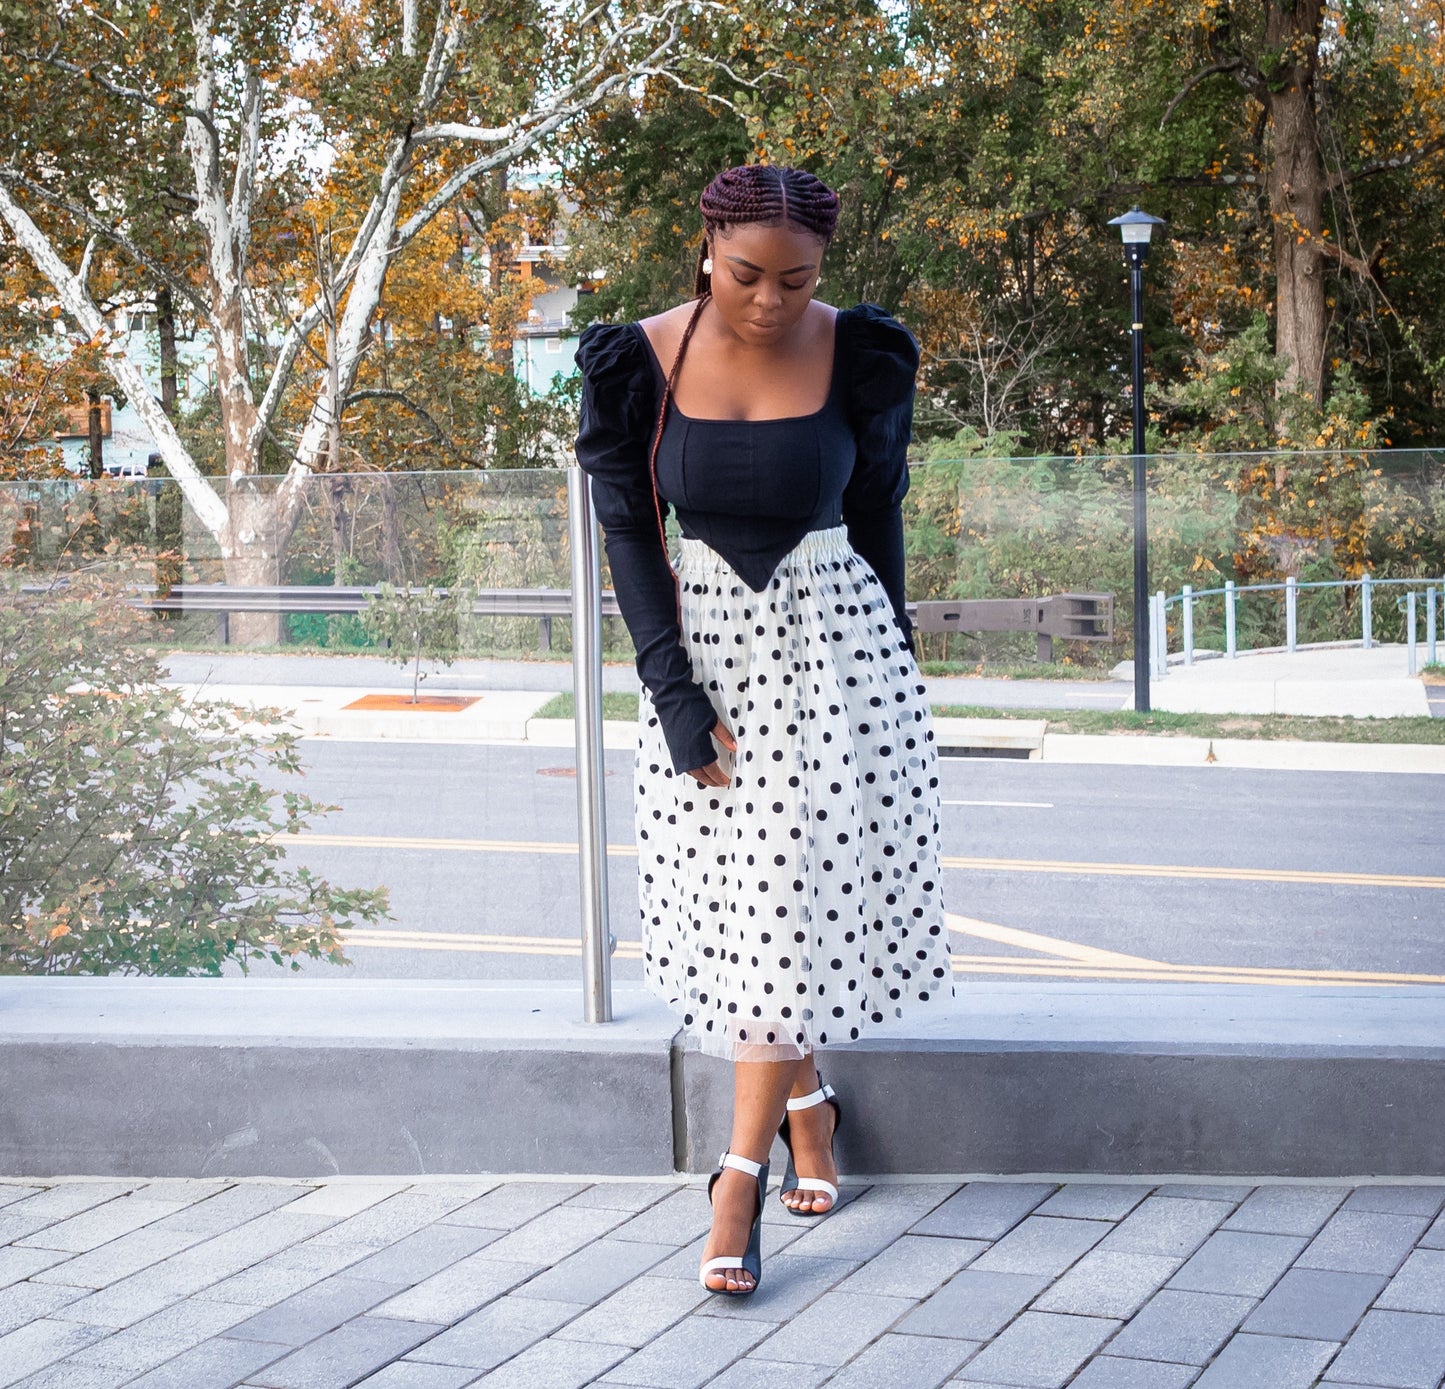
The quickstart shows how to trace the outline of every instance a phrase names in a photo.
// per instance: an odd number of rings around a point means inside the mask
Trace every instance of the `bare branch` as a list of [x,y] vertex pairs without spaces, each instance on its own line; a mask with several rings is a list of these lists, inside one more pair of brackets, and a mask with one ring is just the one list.
[[1384,253],[1390,243],[1387,239],[1379,241],[1366,259],[1346,251],[1334,242],[1321,238],[1316,243],[1324,256],[1337,262],[1341,267],[1378,286],[1381,282],[1381,266]]
[[1327,186],[1331,191],[1361,179],[1409,167],[1445,150],[1445,136],[1410,151],[1367,165],[1355,170],[1344,170],[1331,177]]
[[1213,64],[1190,77],[1168,105],[1160,120],[1161,131],[1169,119],[1177,108],[1198,85],[1212,76],[1237,71],[1243,66],[1243,58],[1236,58]]
[[446,122],[438,125],[425,127],[412,133],[412,142],[418,144],[450,139],[472,142],[497,143],[514,137],[518,127],[514,124],[498,127],[482,127],[454,122]]

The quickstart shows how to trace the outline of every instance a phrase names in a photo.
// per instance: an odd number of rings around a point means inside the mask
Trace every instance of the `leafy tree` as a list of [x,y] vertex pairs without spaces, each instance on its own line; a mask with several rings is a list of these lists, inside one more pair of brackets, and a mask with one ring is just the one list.
[[342,931],[386,918],[386,891],[344,890],[286,862],[284,838],[329,809],[292,790],[277,795],[263,786],[263,776],[301,773],[295,740],[263,711],[240,713],[163,687],[154,652],[145,650],[146,620],[79,574],[46,594],[24,594],[13,579],[0,583],[0,973],[212,975],[261,957],[297,970],[303,957],[343,964]]
[[397,587],[383,582],[361,613],[361,624],[373,640],[390,645],[394,659],[404,667],[409,663],[413,666],[413,688],[410,703],[417,704],[423,659],[439,660],[448,666],[459,652],[459,634],[464,619],[471,611],[474,596],[472,590],[458,585],[444,591],[433,585]]

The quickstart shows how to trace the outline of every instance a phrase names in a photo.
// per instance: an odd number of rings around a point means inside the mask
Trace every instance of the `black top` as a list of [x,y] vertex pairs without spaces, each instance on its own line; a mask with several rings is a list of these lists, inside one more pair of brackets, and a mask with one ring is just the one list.
[[[675,509],[683,534],[701,540],[723,557],[756,593],[765,589],[778,563],[809,530],[844,523],[852,546],[880,576],[904,639],[912,643],[904,596],[901,503],[909,485],[907,463],[918,349],[909,332],[876,305],[864,304],[836,315],[834,364],[827,402],[814,414],[757,421],[694,420],[671,406],[656,460],[662,510]],[[694,679],[679,627],[674,579],[658,533],[647,457],[666,379],[641,325],[592,325],[582,333],[577,358],[583,377],[581,424],[576,450],[579,465],[592,477],[592,495],[603,530],[619,607],[635,643],[639,676],[651,695],[677,772],[705,766],[718,756],[710,735],[719,717],[706,692]]]

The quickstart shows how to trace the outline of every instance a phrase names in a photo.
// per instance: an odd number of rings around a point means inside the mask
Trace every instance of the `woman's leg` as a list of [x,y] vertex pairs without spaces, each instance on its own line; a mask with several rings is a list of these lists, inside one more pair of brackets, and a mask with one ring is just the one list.
[[[822,1103],[789,1113],[789,1133],[796,1171],[801,1174],[837,1184],[838,1178],[832,1148],[832,1140],[836,1119],[832,1104]],[[781,1200],[792,1210],[820,1214],[827,1212],[834,1202],[826,1193],[798,1189],[786,1194]],[[813,1056],[808,1056],[799,1064],[789,1098],[803,1098],[820,1088]]]
[[[808,1093],[815,1084],[807,1084],[799,1091],[800,1077],[813,1078],[815,1068],[811,1055],[798,1062],[737,1062],[734,1066],[734,1116],[729,1151],[754,1162],[766,1162],[791,1093]],[[703,1253],[704,1260],[745,1251],[756,1208],[756,1184],[752,1176],[726,1167],[713,1189],[713,1225]],[[741,1291],[752,1288],[752,1277],[740,1267],[715,1271],[706,1276],[707,1285],[715,1290]]]

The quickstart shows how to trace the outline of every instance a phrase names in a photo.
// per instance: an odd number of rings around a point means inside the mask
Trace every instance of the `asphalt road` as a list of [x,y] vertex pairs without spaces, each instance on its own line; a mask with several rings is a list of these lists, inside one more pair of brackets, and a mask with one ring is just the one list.
[[[1353,982],[1340,971],[1445,978],[1445,838],[1439,831],[1443,787],[1435,776],[1257,772],[1239,769],[1120,768],[946,758],[942,766],[944,883],[958,973],[995,978],[1155,978],[1331,984]],[[342,885],[390,887],[393,919],[383,933],[358,933],[348,946],[356,976],[424,978],[577,978],[576,794],[569,749],[311,741],[302,744],[309,794],[342,807],[292,847],[295,858]],[[620,944],[613,971],[618,979],[640,978],[631,814],[631,754],[608,755],[611,918]]]

